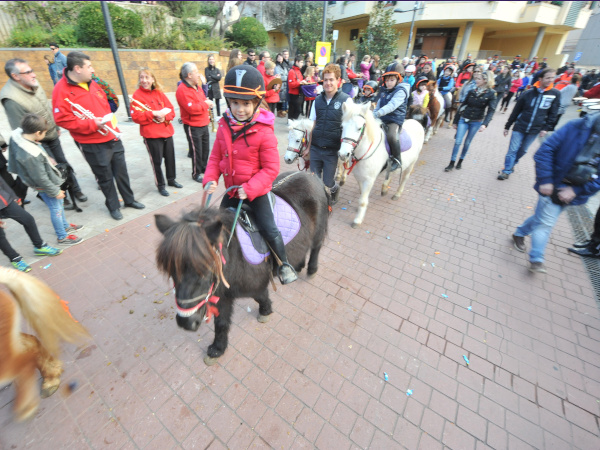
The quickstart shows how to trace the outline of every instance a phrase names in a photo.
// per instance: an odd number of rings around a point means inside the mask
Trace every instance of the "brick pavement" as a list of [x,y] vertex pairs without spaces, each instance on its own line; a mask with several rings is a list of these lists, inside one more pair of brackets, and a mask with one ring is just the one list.
[[[600,448],[599,428],[600,368],[600,320],[590,282],[580,259],[565,252],[574,239],[565,214],[559,219],[547,251],[548,275],[532,275],[527,271],[526,256],[513,250],[509,236],[535,205],[532,158],[537,142],[508,181],[495,180],[509,141],[500,133],[507,116],[498,113],[487,132],[477,135],[462,171],[442,172],[450,157],[453,130],[442,129],[425,148],[401,200],[380,197],[375,188],[362,229],[351,229],[358,194],[356,182],[350,179],[333,214],[318,274],[309,283],[303,273],[299,281],[272,294],[275,312],[267,325],[256,322],[257,304],[246,298],[236,304],[228,349],[217,365],[207,368],[202,360],[213,336],[213,324],[203,324],[198,333],[179,331],[174,322],[173,298],[167,281],[154,267],[154,249],[159,238],[150,209],[174,216],[198,202],[198,193],[161,199],[147,183],[149,166],[132,133],[126,148],[133,154],[134,190],[150,207],[141,213],[127,211],[125,224],[106,221],[103,206],[89,202],[81,218],[95,218],[86,241],[61,255],[35,265],[34,274],[50,283],[94,336],[87,348],[65,347],[64,385],[75,380],[79,386],[70,396],[63,390],[43,401],[36,417],[25,425],[12,422],[13,388],[0,389],[0,448],[329,448],[481,449],[486,448]],[[285,147],[283,120],[277,119],[281,153]],[[86,191],[93,194],[93,179],[84,175]],[[188,162],[182,157],[178,163],[187,168]],[[51,261],[49,270],[38,269]]]

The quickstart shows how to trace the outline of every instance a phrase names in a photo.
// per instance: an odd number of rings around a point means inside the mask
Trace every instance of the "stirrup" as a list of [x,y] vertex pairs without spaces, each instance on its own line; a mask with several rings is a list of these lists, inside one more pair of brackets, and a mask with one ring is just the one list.
[[401,160],[398,159],[393,156],[390,156],[389,160],[390,166],[390,171],[394,171],[399,169],[402,168],[402,164]]
[[[298,278],[297,274],[295,270],[291,264],[284,262],[278,267],[278,271],[277,274],[280,281],[282,285],[291,283],[297,280]],[[289,267],[291,271],[292,279],[285,280],[282,276],[282,269],[285,267]]]

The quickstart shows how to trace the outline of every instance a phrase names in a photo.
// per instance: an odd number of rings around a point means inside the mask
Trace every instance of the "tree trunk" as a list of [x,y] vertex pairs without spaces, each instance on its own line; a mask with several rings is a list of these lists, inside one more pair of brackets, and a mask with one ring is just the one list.
[[[223,27],[223,10],[226,2],[225,1],[221,1],[219,2],[218,3],[219,9],[216,17],[211,29],[210,34],[211,37],[221,36],[222,31]],[[217,31],[217,24],[221,24],[220,25],[219,33],[217,35],[216,29]]]

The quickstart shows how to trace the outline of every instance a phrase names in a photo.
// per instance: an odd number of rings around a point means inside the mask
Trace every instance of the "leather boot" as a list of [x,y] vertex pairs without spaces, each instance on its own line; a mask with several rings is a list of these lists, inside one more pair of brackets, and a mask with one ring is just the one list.
[[391,154],[389,161],[390,161],[390,171],[394,171],[402,167],[401,157],[401,153],[400,144],[397,137],[394,139],[392,139],[392,142],[389,142],[390,146]]
[[289,263],[288,261],[282,236],[279,234],[276,238],[268,242],[271,249],[277,256],[281,262],[281,264],[278,269],[278,276],[282,284],[288,284],[296,281],[298,277],[293,267]]
[[331,198],[331,205],[335,205],[338,201],[339,200],[340,186],[336,183],[333,188],[330,188],[329,190]]
[[463,159],[459,159],[459,160],[455,168],[458,170],[460,170],[462,166]]
[[450,161],[450,164],[444,169],[447,173],[448,172],[454,169],[455,163],[454,161]]

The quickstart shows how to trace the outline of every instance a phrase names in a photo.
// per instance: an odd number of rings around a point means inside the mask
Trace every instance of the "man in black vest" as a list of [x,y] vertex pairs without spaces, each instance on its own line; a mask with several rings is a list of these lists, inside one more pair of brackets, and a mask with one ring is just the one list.
[[324,184],[330,191],[333,205],[337,202],[339,195],[339,186],[335,181],[335,175],[338,159],[338,152],[341,146],[342,124],[342,104],[346,101],[351,101],[350,97],[337,88],[341,74],[339,66],[335,64],[328,64],[323,71],[323,91],[315,100],[309,116],[314,123],[311,140],[310,155],[310,167],[312,172],[323,179]]

